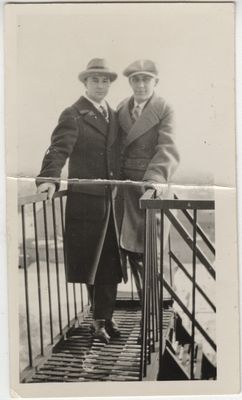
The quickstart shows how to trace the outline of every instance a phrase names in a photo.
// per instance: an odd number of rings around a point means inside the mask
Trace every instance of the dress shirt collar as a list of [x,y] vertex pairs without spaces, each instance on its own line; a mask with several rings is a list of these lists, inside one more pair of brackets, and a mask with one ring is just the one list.
[[134,100],[134,108],[137,106],[139,106],[141,111],[142,112],[145,106],[149,100],[149,99],[141,103],[137,103],[135,99]]
[[100,112],[100,106],[102,106],[105,110],[107,113],[108,115],[108,109],[107,104],[105,100],[101,100],[103,101],[100,103],[98,103],[88,97],[87,93],[85,93],[84,97],[90,102],[93,104],[96,109]]

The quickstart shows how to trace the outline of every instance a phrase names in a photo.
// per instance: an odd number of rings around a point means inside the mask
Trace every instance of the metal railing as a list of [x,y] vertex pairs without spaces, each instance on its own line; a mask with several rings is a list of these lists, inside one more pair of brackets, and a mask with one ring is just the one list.
[[[199,226],[197,217],[200,210],[214,210],[215,206],[215,202],[211,200],[179,200],[175,195],[175,199],[169,200],[163,200],[155,197],[155,190],[148,190],[140,200],[140,207],[145,210],[146,217],[145,220],[145,241],[143,291],[143,296],[142,341],[141,364],[141,374],[140,379],[146,376],[147,365],[150,361],[150,354],[154,349],[154,343],[158,341],[159,355],[159,376],[163,368],[163,357],[166,341],[163,334],[164,318],[164,289],[169,294],[174,302],[176,302],[191,322],[190,365],[190,379],[195,379],[194,368],[195,346],[195,329],[199,332],[215,353],[216,351],[216,344],[196,318],[196,296],[198,292],[207,303],[213,313],[217,312],[214,304],[201,286],[197,279],[197,259],[203,266],[209,275],[214,281],[216,276],[215,271],[211,263],[202,250],[198,247],[197,240],[198,234],[202,241],[214,258],[215,254],[214,247],[202,228]],[[169,253],[170,275],[170,283],[164,273],[164,253],[165,249],[164,236],[164,221],[166,217],[170,221],[172,229],[176,230],[179,235],[182,239],[192,251],[191,263],[192,265],[192,272],[190,274],[171,248],[171,241],[170,234],[168,239]],[[181,299],[173,286],[171,266],[172,262],[183,272],[185,277],[192,283],[191,298],[191,312]],[[192,227],[192,234],[190,235],[178,218],[173,214],[171,210],[180,210],[180,211]],[[160,218],[160,222],[157,224],[157,214]],[[159,249],[157,252],[157,237],[158,239]],[[192,214],[187,210],[192,210]],[[159,225],[159,233],[157,229]]]
[[[20,345],[22,350],[20,356],[23,360],[20,366],[20,378],[22,382],[27,381],[35,371],[36,367],[43,362],[50,353],[55,345],[63,338],[70,328],[83,318],[90,308],[87,289],[85,284],[69,283],[66,280],[64,236],[65,232],[65,204],[67,191],[63,190],[55,193],[52,200],[47,200],[47,194],[39,194],[20,197],[18,201],[21,236],[19,248],[20,296],[20,337]],[[136,297],[132,274],[129,271],[129,277],[131,284],[131,291],[125,299],[133,301]]]
[[[67,192],[61,191],[56,193],[51,201],[47,199],[47,194],[40,194],[19,198],[19,210],[21,217],[22,243],[20,247],[20,258],[19,265],[23,270],[25,309],[22,308],[20,333],[24,336],[26,330],[28,358],[20,369],[22,382],[33,373],[35,368],[51,351],[53,347],[77,321],[80,316],[88,307],[88,298],[85,285],[66,282],[64,235],[65,226],[64,215],[64,203]],[[46,304],[43,310],[43,303]]]
[[[163,319],[164,289],[181,308],[191,322],[191,351],[190,378],[194,379],[194,369],[193,365],[195,337],[195,329],[199,332],[216,352],[216,344],[196,319],[196,293],[199,292],[214,313],[217,308],[196,280],[196,258],[200,261],[211,277],[215,280],[215,271],[206,255],[197,245],[198,234],[214,257],[216,251],[197,221],[198,210],[214,210],[214,201],[186,201],[177,199],[171,200],[162,200],[154,198],[154,191],[148,190],[141,200],[141,207],[146,211],[146,218],[143,285],[140,381],[146,374],[148,365],[151,361],[151,355],[159,343],[160,370],[162,365],[165,342],[163,335]],[[22,312],[22,326],[23,336],[26,331],[26,343],[28,358],[21,370],[21,382],[26,381],[40,363],[48,356],[52,349],[89,309],[89,302],[85,285],[67,283],[65,272],[65,256],[64,239],[65,225],[64,210],[67,191],[61,191],[56,193],[51,201],[47,200],[47,194],[41,194],[24,197],[19,199],[19,208],[22,235],[20,249],[20,260],[25,308]],[[168,280],[164,275],[164,221],[166,217],[182,239],[192,251],[192,273],[188,272],[180,259],[171,248],[172,243],[170,235],[168,239],[170,275]],[[192,311],[183,303],[174,289],[173,285],[172,262],[176,265],[192,283]],[[176,216],[171,212],[175,209],[180,210],[191,225],[193,230],[192,237],[187,231]],[[132,276],[130,276],[131,286],[130,299],[134,301],[134,286]],[[157,225],[157,211],[160,215],[160,220]],[[193,210],[193,216],[189,213],[188,209]]]

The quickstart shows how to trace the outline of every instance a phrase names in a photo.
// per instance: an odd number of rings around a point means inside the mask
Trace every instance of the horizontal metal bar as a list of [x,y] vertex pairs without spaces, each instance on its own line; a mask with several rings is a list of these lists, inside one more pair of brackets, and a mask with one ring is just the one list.
[[[196,224],[198,234],[199,234],[210,250],[213,254],[214,256],[215,254],[215,249],[209,238],[208,238],[206,234],[198,223],[197,222],[197,226]],[[193,224],[193,219],[191,214],[186,210],[182,210],[182,212],[190,223]],[[178,199],[177,195],[174,195],[174,197],[177,201]]]
[[[165,289],[168,291],[173,298],[179,305],[187,316],[188,316],[190,320],[192,319],[192,315],[188,309],[184,304],[179,297],[164,278],[163,280]],[[196,319],[195,318],[194,324],[195,322],[195,326],[200,332],[207,341],[216,352],[217,347],[215,343],[208,334],[202,327]]]
[[148,198],[144,198],[144,196],[142,196],[140,200],[140,208],[143,209],[161,209],[165,210],[169,209],[182,210],[190,209],[203,210],[211,210],[215,209],[215,201],[211,200],[185,200],[167,199],[163,200],[159,198],[154,198],[152,199]]
[[[168,218],[177,231],[190,248],[191,250],[193,247],[193,240],[190,235],[183,226],[177,218],[168,210],[167,211],[166,209],[165,214]],[[205,255],[200,249],[197,245],[196,247],[196,255],[197,257],[207,270],[213,278],[214,279],[216,279],[216,274],[215,270]]]
[[[170,255],[173,260],[177,265],[184,273],[188,278],[191,282],[192,278],[191,276],[184,266],[180,261],[175,255],[172,251],[169,251]],[[201,288],[198,284],[197,282],[196,285],[195,283],[196,288],[199,292],[204,298],[213,310],[215,312],[216,312],[216,308],[215,306],[206,294]]]
[[[40,202],[48,200],[48,196],[47,193],[38,193],[40,194],[36,194],[27,196],[19,197],[18,201],[18,205],[20,206],[24,205],[29,204]],[[55,193],[54,194],[53,198],[58,198],[63,197],[67,195],[67,190],[62,190]]]

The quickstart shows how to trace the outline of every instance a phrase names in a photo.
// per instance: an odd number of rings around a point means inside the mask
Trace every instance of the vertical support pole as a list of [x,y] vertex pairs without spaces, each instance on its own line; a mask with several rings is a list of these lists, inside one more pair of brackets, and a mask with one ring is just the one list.
[[83,287],[81,283],[80,284],[80,291],[81,305],[81,310],[83,313],[84,308],[83,299]]
[[160,299],[159,284],[159,280],[158,261],[158,247],[157,249],[158,244],[157,225],[157,218],[155,228],[157,229],[155,230],[156,234],[156,241],[155,250],[156,254],[155,273],[155,300],[156,318],[156,322],[157,320],[156,327],[156,341],[159,341],[159,330],[160,312],[159,310],[160,306]]
[[148,221],[149,217],[147,208],[146,210],[145,208],[145,238],[144,259],[143,266],[144,264],[143,277],[143,286],[142,307],[141,330],[141,349],[140,370],[140,374],[139,379],[142,380],[143,376],[146,376],[146,362],[147,340],[147,318],[146,313],[147,315],[147,276],[148,254]]
[[191,353],[190,376],[192,381],[194,378],[194,367],[195,347],[195,314],[196,310],[195,308],[196,298],[195,300],[196,289],[195,284],[196,286],[196,244],[197,222],[197,211],[198,210],[194,209],[193,224],[193,250],[192,271],[192,321],[191,342]]
[[65,241],[65,233],[64,218],[63,199],[64,198],[60,197],[60,202],[61,220],[62,233],[63,249],[64,263],[65,281],[66,294],[67,308],[67,318],[68,326],[70,326],[70,317],[69,300],[69,296],[67,279],[66,274],[66,260]]
[[147,359],[146,363],[150,364],[151,360],[151,314],[150,316],[151,310],[151,285],[150,287],[151,281],[151,276],[152,248],[152,212],[154,210],[148,210],[149,215],[148,228],[148,244],[147,248],[148,254],[147,275],[146,274],[147,290],[147,301],[146,316],[147,320],[146,325],[146,338],[147,343],[145,348],[147,353]]
[[76,320],[77,318],[77,307],[76,294],[76,290],[75,283],[73,283],[73,290],[74,306],[74,314]]
[[41,289],[40,268],[39,254],[38,233],[37,221],[36,212],[36,203],[33,203],[33,211],[34,225],[35,245],[36,261],[37,277],[38,297],[39,315],[39,319],[40,339],[40,352],[42,356],[44,355],[43,334],[42,312],[42,304]]
[[53,197],[52,201],[52,205],[53,225],[54,237],[55,251],[56,271],[57,292],[58,309],[58,313],[59,325],[60,334],[62,334],[62,319],[61,308],[60,289],[59,270],[59,262],[58,251],[57,240],[56,221],[55,204],[55,200]]
[[154,210],[153,219],[154,217],[153,224],[153,231],[152,229],[153,235],[153,244],[152,251],[153,255],[152,274],[152,292],[151,290],[152,296],[153,307],[152,309],[154,321],[154,350],[155,348],[155,344],[158,340],[158,319],[159,307],[157,303],[158,299],[157,281],[158,279],[157,258],[157,225],[156,210]]
[[24,272],[25,288],[25,292],[26,312],[27,334],[28,342],[28,349],[29,363],[29,367],[32,367],[33,365],[32,347],[31,336],[30,318],[29,311],[29,299],[28,280],[27,261],[26,252],[26,248],[25,219],[25,209],[23,204],[21,207],[22,226],[22,230],[23,250]]
[[163,338],[163,287],[164,259],[164,212],[162,208],[161,210],[161,216],[160,237],[160,307],[159,311],[160,317],[159,323],[160,327],[159,326],[160,339],[159,360],[159,375],[162,374],[164,366],[163,365],[163,345],[164,347]]
[[169,231],[168,239],[168,243],[169,259],[169,266],[170,282],[170,286],[173,287],[173,281],[172,268],[172,264],[171,249],[171,235]]
[[131,286],[131,299],[134,300],[134,288],[133,275],[131,270],[130,268],[130,272]]
[[151,236],[152,234],[151,241],[152,244],[151,249],[151,267],[150,286],[151,306],[151,310],[152,338],[152,350],[154,353],[155,349],[155,331],[156,327],[155,300],[155,270],[156,254],[155,250],[156,246],[156,238],[155,225],[156,221],[155,216],[155,212],[156,211],[152,210],[152,217]]
[[46,262],[47,272],[47,282],[48,292],[49,312],[50,330],[50,334],[51,344],[53,344],[53,328],[52,309],[52,298],[51,293],[50,276],[49,259],[49,255],[48,236],[48,231],[47,216],[46,205],[46,201],[43,201],[43,209],[44,223],[45,243]]

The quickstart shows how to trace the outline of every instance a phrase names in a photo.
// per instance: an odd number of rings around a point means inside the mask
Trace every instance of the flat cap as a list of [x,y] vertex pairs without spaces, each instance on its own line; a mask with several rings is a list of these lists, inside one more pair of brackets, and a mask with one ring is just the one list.
[[156,65],[153,61],[145,59],[146,60],[138,60],[129,65],[123,72],[124,76],[129,77],[129,78],[135,75],[140,74],[144,74],[148,75],[152,77],[157,77],[159,73]]
[[93,58],[88,64],[86,68],[86,70],[82,71],[78,76],[80,81],[84,82],[87,77],[94,74],[100,74],[109,77],[110,81],[114,81],[117,77],[117,73],[116,73],[108,68],[107,63],[105,59],[97,58]]

